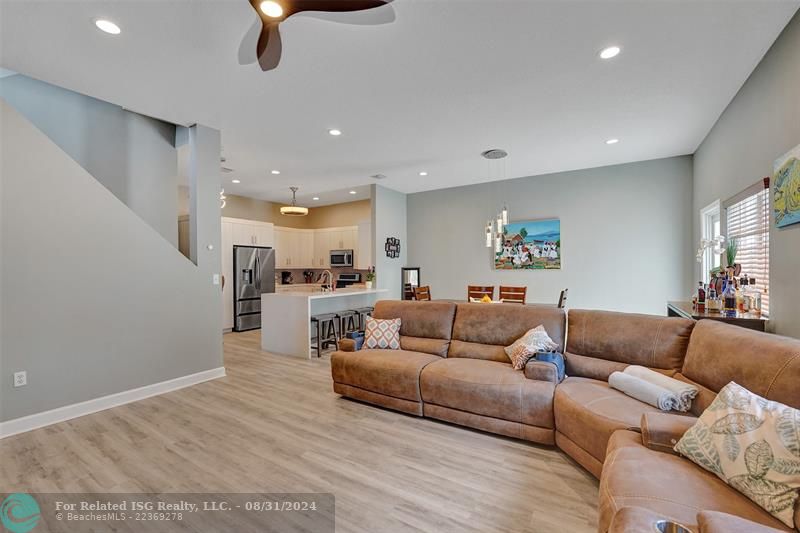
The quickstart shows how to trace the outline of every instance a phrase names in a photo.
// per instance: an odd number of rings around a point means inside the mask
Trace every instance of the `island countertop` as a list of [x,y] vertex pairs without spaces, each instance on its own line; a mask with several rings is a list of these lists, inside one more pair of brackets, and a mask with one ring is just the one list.
[[311,323],[312,316],[373,307],[378,299],[385,298],[388,289],[345,288],[330,292],[302,290],[261,294],[261,345],[263,350],[272,353],[306,358],[317,357],[316,349],[312,350],[312,337],[316,335],[316,328],[312,332]]
[[297,298],[318,299],[351,296],[386,293],[389,289],[352,289],[343,288],[331,292],[313,291],[284,291],[273,293],[262,294],[262,298],[285,297]]

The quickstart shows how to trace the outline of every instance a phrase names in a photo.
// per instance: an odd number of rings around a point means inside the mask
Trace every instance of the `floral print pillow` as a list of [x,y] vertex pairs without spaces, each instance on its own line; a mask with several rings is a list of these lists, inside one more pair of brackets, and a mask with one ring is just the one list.
[[732,381],[721,390],[714,401],[702,414],[695,425],[686,432],[675,447],[675,451],[714,474],[790,527],[794,527],[794,508],[800,492],[800,410],[762,398]]

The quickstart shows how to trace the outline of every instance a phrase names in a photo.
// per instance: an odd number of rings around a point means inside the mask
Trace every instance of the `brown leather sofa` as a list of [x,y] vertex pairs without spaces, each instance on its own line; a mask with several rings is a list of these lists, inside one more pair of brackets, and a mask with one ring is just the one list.
[[334,391],[342,395],[409,413],[448,421],[500,434],[548,444],[554,444],[553,396],[557,380],[553,365],[530,361],[523,372],[513,370],[503,349],[533,327],[542,324],[561,350],[564,342],[566,315],[563,310],[547,306],[522,306],[511,304],[457,304],[449,302],[379,301],[372,315],[376,318],[401,318],[401,350],[336,351],[331,357]]
[[[610,439],[602,471],[599,495],[599,531],[647,531],[657,519],[665,517],[699,531],[708,532],[765,531],[791,531],[785,525],[717,477],[674,453],[672,447],[693,423],[693,418],[666,413],[647,413],[641,419],[641,434],[631,431],[616,431]],[[800,340],[757,332],[708,320],[698,322],[692,333],[684,363],[675,378],[697,385],[701,391],[692,405],[692,414],[699,415],[710,405],[719,390],[732,380],[757,394],[800,409]],[[617,523],[633,520],[619,515],[625,508],[644,508],[637,515],[638,526],[625,529]],[[795,507],[795,523],[800,525],[800,501]]]
[[[800,341],[714,322],[600,311],[570,310],[568,324],[563,310],[534,306],[382,301],[376,304],[375,318],[401,318],[401,351],[363,350],[353,353],[348,342],[330,358],[335,391],[341,395],[422,416],[435,418],[487,431],[546,444],[555,444],[600,479],[600,533],[652,531],[656,520],[671,519],[702,533],[788,531],[784,525],[713,475],[674,453],[671,449],[723,386],[732,380],[760,395],[800,409]],[[610,388],[607,381],[611,373],[632,364],[642,365],[698,386],[700,390],[689,414],[665,413]],[[555,366],[546,362],[529,362],[523,372],[512,370],[503,348],[540,323],[562,347],[567,327],[565,357],[567,378],[558,384]],[[800,524],[800,502],[794,516]]]

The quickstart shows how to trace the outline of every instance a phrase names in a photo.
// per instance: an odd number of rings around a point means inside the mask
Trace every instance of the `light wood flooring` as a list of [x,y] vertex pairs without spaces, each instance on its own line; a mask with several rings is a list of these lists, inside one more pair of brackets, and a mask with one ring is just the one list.
[[429,532],[596,532],[597,481],[558,450],[407,415],[340,398],[332,392],[329,358],[306,360],[276,356],[260,351],[258,331],[224,336],[227,377],[19,435],[0,440],[0,491],[9,492],[330,492],[336,495],[336,532],[424,531]]

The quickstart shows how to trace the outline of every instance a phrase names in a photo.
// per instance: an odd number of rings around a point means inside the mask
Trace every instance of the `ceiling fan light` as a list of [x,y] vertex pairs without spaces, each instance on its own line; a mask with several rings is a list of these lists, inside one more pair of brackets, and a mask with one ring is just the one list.
[[271,0],[266,0],[261,3],[259,7],[263,14],[271,18],[280,18],[283,14],[283,8],[278,2]]
[[280,210],[281,215],[290,216],[306,216],[309,210],[305,207],[295,206],[282,206]]

